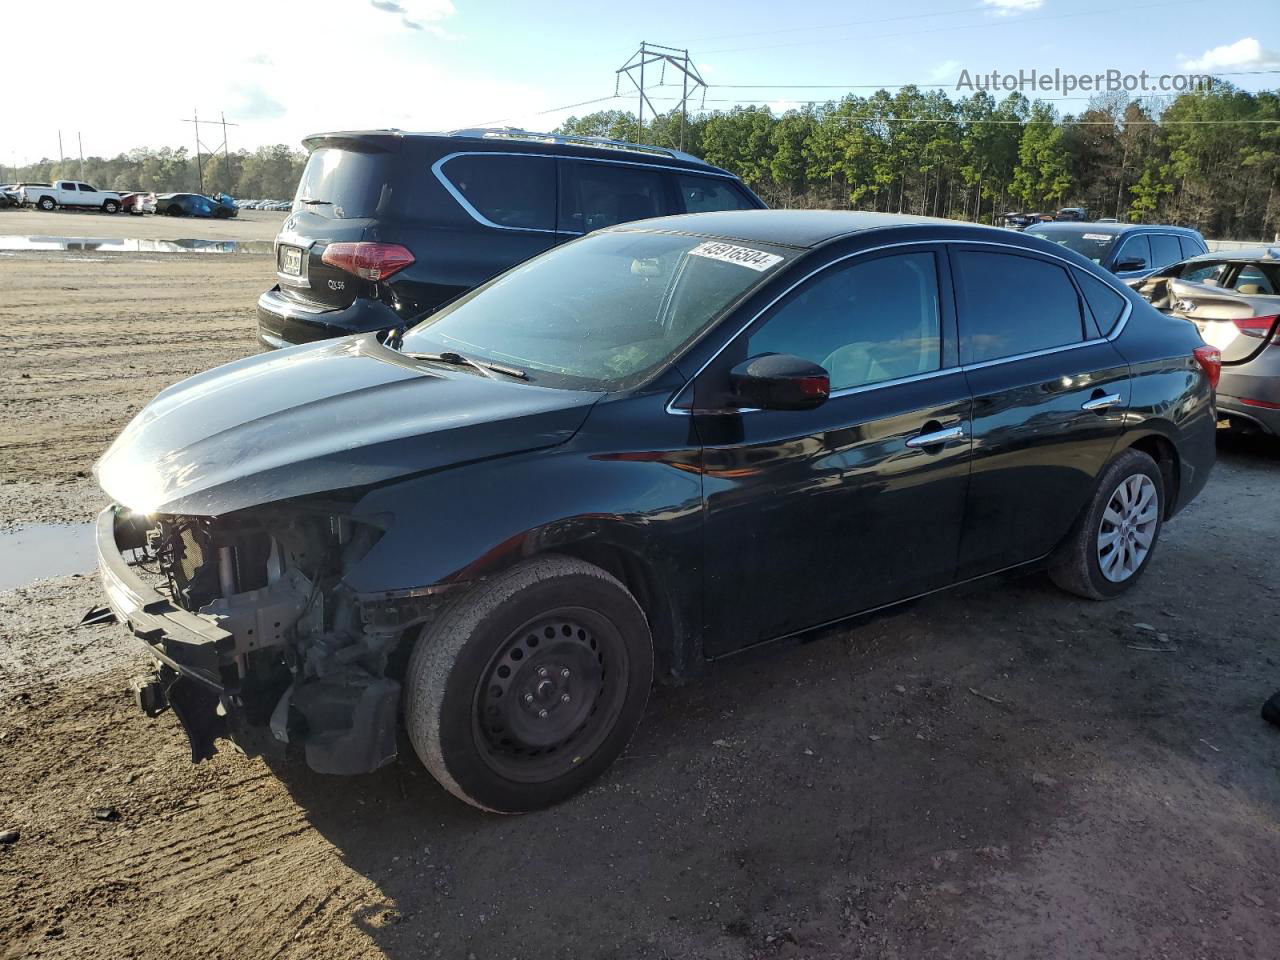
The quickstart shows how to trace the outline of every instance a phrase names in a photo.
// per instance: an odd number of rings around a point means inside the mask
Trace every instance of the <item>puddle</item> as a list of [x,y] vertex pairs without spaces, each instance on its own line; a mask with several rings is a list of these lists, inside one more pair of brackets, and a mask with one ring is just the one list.
[[0,533],[0,592],[28,585],[38,579],[90,572],[96,569],[97,561],[93,532],[94,523],[72,525],[52,524],[35,524],[20,526],[13,530]]
[[223,254],[269,254],[273,252],[273,240],[233,241],[198,239],[155,239],[0,235],[0,250],[15,251],[92,251],[134,253],[200,253]]

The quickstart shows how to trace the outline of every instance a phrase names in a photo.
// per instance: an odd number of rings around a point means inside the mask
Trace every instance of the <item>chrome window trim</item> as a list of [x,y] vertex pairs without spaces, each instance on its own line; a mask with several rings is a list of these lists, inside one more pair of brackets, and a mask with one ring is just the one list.
[[[1054,253],[1034,250],[997,240],[921,239],[880,245],[851,253],[816,268],[794,282],[766,304],[739,328],[673,395],[664,408],[668,414],[690,416],[696,412],[691,409],[673,408],[680,397],[717,358],[760,317],[797,287],[816,275],[850,259],[879,251],[903,247],[938,246],[961,244],[1001,247],[1016,254],[1027,254],[1059,261],[1069,271],[1082,269],[1079,265]],[[847,388],[831,393],[829,399],[965,371],[1019,361],[1113,341],[1123,332],[1132,311],[1132,302],[1123,293],[1125,308],[1110,334],[1070,344],[968,364],[961,364],[925,373]],[[757,408],[731,408],[737,413],[760,412]],[[726,411],[695,411],[700,415],[707,415]]]
[[665,164],[649,163],[634,160],[588,157],[551,153],[503,150],[455,151],[441,157],[431,165],[432,172],[440,183],[475,221],[490,228],[528,233],[558,234],[574,236],[583,235],[581,231],[512,226],[497,223],[487,218],[471,204],[449,179],[443,170],[444,165],[452,159],[463,156],[504,156],[537,157],[559,160],[618,165],[641,169],[651,169],[681,172],[736,182],[736,178],[732,174],[694,169]]

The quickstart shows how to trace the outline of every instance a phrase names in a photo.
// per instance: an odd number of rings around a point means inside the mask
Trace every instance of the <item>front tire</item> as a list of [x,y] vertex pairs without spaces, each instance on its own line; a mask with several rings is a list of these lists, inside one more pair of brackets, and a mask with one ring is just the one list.
[[448,609],[418,638],[405,675],[405,719],[411,741],[424,765],[447,790],[468,803],[491,812],[518,813],[547,807],[568,798],[601,774],[624,749],[643,713],[653,675],[652,640],[644,613],[623,584],[600,568],[572,558],[550,555],[529,560],[481,583]]
[[1102,473],[1092,500],[1049,565],[1049,577],[1062,589],[1089,599],[1106,600],[1116,598],[1133,586],[1145,571],[1156,547],[1166,510],[1164,480],[1159,468],[1151,456],[1129,448],[1119,455]]
[[113,215],[118,211],[119,205],[117,201],[112,200],[108,200],[103,203],[102,209],[105,213]]

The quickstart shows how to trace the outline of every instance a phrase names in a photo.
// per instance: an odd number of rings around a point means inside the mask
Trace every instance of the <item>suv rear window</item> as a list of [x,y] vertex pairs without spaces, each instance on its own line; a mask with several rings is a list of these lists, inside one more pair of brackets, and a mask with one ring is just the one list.
[[386,175],[389,156],[385,154],[332,147],[322,147],[311,153],[299,183],[295,202],[309,200],[314,202],[305,205],[309,212],[334,219],[366,218],[374,215],[386,184]]
[[440,168],[443,176],[474,213],[499,226],[550,231],[555,231],[556,172],[555,160],[548,157],[494,155],[462,155],[451,158]]

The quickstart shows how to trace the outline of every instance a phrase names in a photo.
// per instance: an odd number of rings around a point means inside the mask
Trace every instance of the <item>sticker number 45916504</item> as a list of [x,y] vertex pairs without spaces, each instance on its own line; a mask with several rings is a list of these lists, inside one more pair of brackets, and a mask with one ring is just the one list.
[[690,250],[691,255],[698,256],[735,264],[760,272],[765,271],[782,261],[782,256],[738,245],[716,241],[707,241]]

